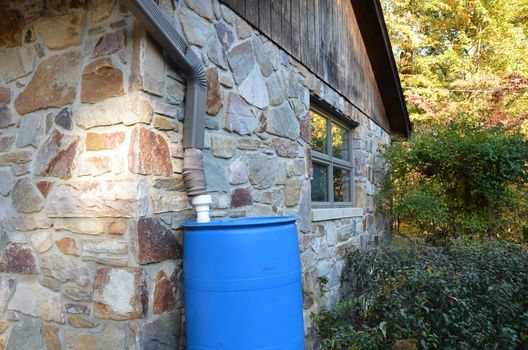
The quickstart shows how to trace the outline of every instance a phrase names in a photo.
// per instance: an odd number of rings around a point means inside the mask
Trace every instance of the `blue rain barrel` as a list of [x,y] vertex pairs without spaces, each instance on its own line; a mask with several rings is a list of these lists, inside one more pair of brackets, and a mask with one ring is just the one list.
[[304,333],[302,307],[302,293],[300,264],[295,217],[264,217],[260,218],[246,218],[226,219],[204,223],[184,222],[184,291],[187,349],[192,350],[219,349],[232,350],[300,350],[304,349]]

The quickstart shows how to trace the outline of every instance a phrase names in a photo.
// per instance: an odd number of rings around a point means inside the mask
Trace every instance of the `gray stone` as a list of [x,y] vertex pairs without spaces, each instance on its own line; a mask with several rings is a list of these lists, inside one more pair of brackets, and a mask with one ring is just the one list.
[[274,71],[272,62],[269,55],[266,51],[262,42],[261,39],[255,36],[252,40],[252,44],[256,60],[260,67],[262,74],[266,77],[270,76]]
[[178,105],[182,103],[184,99],[185,95],[185,85],[181,82],[175,79],[169,77],[168,82],[167,89],[168,101],[169,103]]
[[186,5],[199,15],[211,21],[214,19],[214,14],[213,5],[211,0],[185,0]]
[[253,32],[252,28],[246,21],[241,18],[237,18],[236,23],[237,34],[241,40],[248,38],[252,33]]
[[249,178],[248,175],[248,171],[245,162],[240,158],[238,158],[229,165],[228,170],[229,182],[234,185],[242,184],[247,183]]
[[262,203],[267,204],[274,206],[279,206],[283,204],[284,202],[284,190],[281,188],[276,188],[261,193],[260,198],[259,196],[258,201]]
[[4,279],[0,284],[0,315],[3,315],[12,296],[15,290],[16,280],[11,278],[7,279]]
[[257,126],[257,120],[247,103],[234,93],[229,93],[226,111],[225,125],[224,126],[227,130],[235,132],[240,135],[245,135],[253,133]]
[[266,84],[268,91],[270,102],[270,104],[274,106],[282,104],[285,100],[285,98],[282,86],[279,82],[276,75],[272,75],[266,80]]
[[0,194],[5,195],[7,195],[11,190],[13,183],[15,179],[10,170],[8,169],[4,169],[0,170]]
[[298,228],[303,232],[311,232],[312,227],[311,214],[311,190],[310,186],[309,181],[305,181],[302,186],[299,203],[299,214],[298,212],[299,223]]
[[272,142],[275,149],[278,155],[281,157],[296,158],[298,154],[298,152],[299,146],[297,142],[288,140],[286,139],[274,137]]
[[72,124],[73,113],[72,112],[67,106],[59,111],[55,117],[55,123],[60,126],[64,128],[64,129],[71,130],[73,125]]
[[284,189],[284,194],[285,204],[287,207],[291,207],[296,206],[299,200],[301,187],[301,180],[299,179],[287,179],[285,182]]
[[139,349],[152,350],[179,349],[181,336],[181,329],[179,326],[181,322],[181,314],[179,310],[171,313],[167,313],[160,316],[160,317],[141,326],[137,336]]
[[228,69],[228,64],[226,56],[222,46],[217,38],[212,38],[209,42],[206,53],[208,57],[214,64],[223,69]]
[[156,95],[160,96],[164,94],[165,72],[165,67],[164,63],[163,52],[160,48],[146,33],[141,27],[135,26],[136,34],[134,38],[135,42],[134,49],[134,61],[132,66],[131,85],[135,88],[139,88]]
[[204,157],[204,168],[208,190],[208,191],[213,192],[227,192],[230,187],[229,183],[227,179],[226,170],[226,166],[225,161],[220,160],[209,155],[205,154]]
[[[0,152],[7,152],[10,150],[14,143],[16,138],[15,136],[0,136]],[[1,114],[1,110],[0,113]]]
[[182,8],[180,15],[180,19],[183,29],[185,35],[189,43],[193,44],[197,46],[202,47],[206,44],[208,39],[213,35],[213,29],[212,25],[194,12],[189,10],[186,8]]
[[239,91],[241,96],[249,103],[257,107],[262,109],[268,106],[270,102],[269,99],[268,92],[264,78],[262,74],[259,69],[255,68],[244,81],[239,87]]
[[24,318],[15,325],[12,330],[8,341],[5,350],[33,350],[46,348],[42,334],[42,322],[31,318]]
[[268,112],[268,119],[267,123],[268,125],[267,129],[269,133],[277,135],[282,136],[295,140],[299,135],[300,130],[298,121],[294,114],[292,109],[289,104],[286,102],[277,108],[273,109]]
[[236,139],[219,135],[214,135],[211,137],[212,145],[212,151],[214,156],[221,158],[227,158],[225,159],[231,158],[236,150],[236,146],[237,144]]
[[259,189],[263,189],[271,187],[275,182],[276,177],[277,173],[277,160],[275,157],[271,157],[264,155],[259,154],[252,157],[248,160],[249,175],[249,179],[251,183],[255,188]]
[[231,9],[224,5],[220,5],[223,19],[228,23],[234,25],[237,17],[237,16]]
[[37,212],[41,210],[44,206],[44,201],[40,193],[33,184],[30,178],[26,177],[18,180],[15,184],[12,191],[11,197],[12,203],[16,210],[21,213],[28,213]]
[[235,40],[234,35],[230,27],[228,26],[223,22],[219,22],[215,23],[215,28],[219,39],[223,47],[227,50],[231,47]]
[[43,117],[39,115],[30,115],[22,118],[21,121],[19,132],[17,139],[16,146],[20,148],[32,145],[33,146],[37,146],[41,140],[44,135],[44,131],[45,127]]
[[237,84],[241,84],[250,73],[253,69],[255,65],[255,59],[252,50],[252,46],[250,41],[248,40],[236,46],[229,51],[228,50],[227,56],[230,67],[231,67],[234,79]]

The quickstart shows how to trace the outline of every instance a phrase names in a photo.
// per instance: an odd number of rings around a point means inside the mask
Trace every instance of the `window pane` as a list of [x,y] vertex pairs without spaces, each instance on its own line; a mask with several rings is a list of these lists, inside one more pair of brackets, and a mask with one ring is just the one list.
[[332,148],[333,156],[339,158],[346,160],[350,160],[349,153],[349,132],[344,128],[333,122],[332,123]]
[[344,169],[338,168],[334,166],[333,172],[334,188],[334,202],[351,202],[350,193],[350,171]]
[[324,202],[328,201],[328,166],[324,165],[313,163],[313,179],[311,182],[311,197],[312,201]]
[[311,123],[311,140],[310,145],[313,150],[323,153],[328,153],[327,149],[327,118],[321,115],[314,111],[310,111]]

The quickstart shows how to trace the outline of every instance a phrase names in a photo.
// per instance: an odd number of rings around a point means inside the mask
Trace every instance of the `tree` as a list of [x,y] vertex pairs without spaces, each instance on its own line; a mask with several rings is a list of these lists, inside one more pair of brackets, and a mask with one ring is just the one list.
[[431,121],[474,120],[486,126],[501,124],[524,132],[528,137],[528,0],[382,0],[382,4],[410,115],[418,129],[428,125]]

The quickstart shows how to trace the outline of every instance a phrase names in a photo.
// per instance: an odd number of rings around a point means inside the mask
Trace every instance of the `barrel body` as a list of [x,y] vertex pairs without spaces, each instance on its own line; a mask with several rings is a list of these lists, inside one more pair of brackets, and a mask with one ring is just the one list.
[[245,218],[220,220],[205,224],[190,222],[184,223],[184,291],[187,349],[192,350],[218,349],[233,350],[273,349],[290,350],[304,350],[304,334],[302,308],[302,294],[300,261],[294,217],[271,217],[269,218]]

